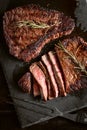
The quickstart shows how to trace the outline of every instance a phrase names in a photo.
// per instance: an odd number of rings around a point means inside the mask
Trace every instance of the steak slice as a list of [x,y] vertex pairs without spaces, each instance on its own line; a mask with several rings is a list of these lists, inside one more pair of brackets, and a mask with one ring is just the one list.
[[25,73],[20,79],[19,78],[18,84],[23,91],[29,93],[31,92],[31,76],[30,72]]
[[40,92],[42,97],[46,102],[48,94],[47,92],[47,89],[46,78],[43,71],[41,69],[37,64],[38,63],[33,63],[30,67],[30,71],[36,80],[40,87]]
[[[76,64],[74,60],[71,58],[70,57],[68,54],[57,45],[55,48],[57,55],[59,59],[59,61],[61,65],[63,71],[65,84],[66,86],[66,92],[68,93],[73,90],[77,90],[84,87],[85,86],[87,87],[87,83],[85,84],[85,81],[87,81],[87,77],[85,76],[84,72],[81,71],[80,68],[77,67],[79,67],[78,64]],[[80,63],[83,67],[83,64],[86,69],[87,65],[87,43],[85,42],[84,41],[81,37],[74,37],[70,39],[66,39],[64,40],[59,44],[62,44],[65,49],[72,55],[75,56],[75,57],[79,64]],[[83,84],[82,82],[84,81],[84,85],[81,84]],[[84,77],[84,80],[83,79]]]
[[49,57],[53,67],[53,69],[58,86],[60,95],[61,96],[66,96],[66,94],[64,84],[63,78],[61,73],[58,61],[58,59],[55,54],[56,53],[51,51],[49,52],[48,53]]
[[75,26],[74,20],[71,18],[58,11],[54,10],[49,10],[41,7],[37,5],[30,4],[25,6],[19,7],[16,8],[6,12],[3,17],[3,28],[6,41],[9,48],[9,50],[10,54],[11,54],[19,59],[21,59],[27,62],[28,62],[32,59],[36,58],[39,54],[44,46],[51,41],[62,36],[70,34],[73,30]]
[[47,69],[49,76],[53,89],[53,90],[55,97],[58,97],[59,90],[58,89],[57,83],[55,79],[54,73],[52,67],[52,66],[47,56],[48,55],[43,55],[41,58]]
[[40,60],[38,63],[38,64],[40,68],[41,68],[44,73],[46,77],[47,88],[48,94],[48,99],[50,100],[54,98],[55,97],[52,86],[49,76],[49,75],[45,66]]
[[34,97],[41,95],[40,92],[40,87],[36,80],[33,78],[33,87],[32,85],[33,89],[33,93]]

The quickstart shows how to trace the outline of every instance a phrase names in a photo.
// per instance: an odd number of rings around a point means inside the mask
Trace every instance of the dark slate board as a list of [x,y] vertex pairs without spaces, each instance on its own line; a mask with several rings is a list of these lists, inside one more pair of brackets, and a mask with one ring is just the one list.
[[[8,48],[6,47],[4,38],[2,32],[3,34],[2,28],[0,31],[0,62],[3,68],[3,71],[5,75],[8,85],[9,90],[14,103],[15,108],[22,128],[23,127],[24,127],[32,125],[55,117],[59,115],[61,111],[63,113],[67,113],[86,107],[87,105],[87,89],[84,89],[80,91],[77,93],[72,94],[65,97],[61,97],[54,99],[50,101],[45,102],[39,99],[35,98],[31,95],[24,93],[20,90],[18,84],[17,86],[17,81],[20,76],[27,70],[28,66],[28,65],[23,62],[18,60],[12,56],[8,53]],[[60,0],[59,4],[57,1],[57,0],[53,1],[50,1],[50,7],[54,9],[57,9],[58,7],[58,10],[65,11],[67,15],[71,11],[66,10],[66,7],[67,5],[61,3],[64,1]],[[26,0],[21,0],[17,1],[13,0],[15,1],[10,1],[10,6],[7,6],[8,9],[21,5],[22,5],[26,4],[30,2]],[[46,6],[48,3],[49,5],[49,0],[45,1],[43,0],[37,1],[39,0],[33,0],[29,3],[38,3],[43,6]],[[2,27],[2,23],[0,23],[1,28]],[[68,0],[67,0],[68,2],[70,1]],[[72,12],[71,13],[72,15]]]
[[65,97],[61,97],[45,102],[39,99],[35,98],[31,95],[24,93],[20,90],[18,85],[17,84],[17,75],[19,78],[19,75],[18,74],[25,69],[26,65],[25,63],[18,60],[11,56],[8,52],[6,46],[5,48],[3,43],[3,46],[0,47],[0,61],[3,68],[4,73],[7,81],[10,93],[14,103],[15,108],[17,112],[18,117],[22,127],[30,126],[31,125],[47,120],[57,116],[60,114],[59,111],[63,113],[67,113],[83,108],[87,106],[87,89],[82,89],[81,91],[77,92],[76,92]]

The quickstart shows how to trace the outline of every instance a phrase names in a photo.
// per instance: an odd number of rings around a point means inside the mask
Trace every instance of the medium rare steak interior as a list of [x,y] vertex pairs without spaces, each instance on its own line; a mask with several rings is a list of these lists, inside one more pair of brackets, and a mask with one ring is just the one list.
[[[36,96],[41,95],[42,99],[43,99],[46,101],[48,99],[52,99],[61,96],[66,96],[67,94],[79,89],[87,87],[87,43],[80,37],[75,37],[67,39],[66,39],[62,41],[55,45],[54,49],[41,57],[40,61],[34,63],[29,67],[29,71],[30,71],[32,76],[37,83],[37,89],[35,89],[34,89],[33,94],[36,98],[35,91],[36,90],[36,93],[40,92]],[[34,87],[34,81],[32,86],[31,87],[33,86]],[[35,85],[36,87],[36,82]],[[27,87],[26,85],[25,87]],[[22,81],[23,83],[23,80]]]
[[11,54],[19,59],[21,59],[25,61],[25,62],[29,62],[32,59],[36,58],[39,54],[44,46],[51,41],[60,37],[70,34],[73,30],[75,26],[74,21],[73,19],[69,17],[58,11],[54,10],[49,10],[41,7],[37,5],[30,4],[22,7],[18,7],[9,11],[6,12],[3,17],[3,28],[6,41],[9,48],[9,50],[10,54]]
[[30,67],[30,71],[33,75],[37,82],[38,82],[40,91],[41,93],[42,98],[45,100],[47,100],[47,90],[46,77],[44,73],[38,65],[37,63],[33,63]]

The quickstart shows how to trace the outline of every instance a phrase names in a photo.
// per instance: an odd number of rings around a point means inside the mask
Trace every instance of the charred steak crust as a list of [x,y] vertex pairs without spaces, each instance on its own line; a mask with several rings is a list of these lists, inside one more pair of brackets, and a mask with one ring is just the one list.
[[[75,27],[74,20],[60,12],[55,10],[49,10],[41,7],[37,5],[30,4],[22,7],[18,7],[9,11],[6,12],[3,17],[3,28],[6,41],[9,48],[9,50],[10,54],[11,54],[19,59],[21,59],[25,61],[25,62],[29,62],[32,59],[36,58],[39,54],[44,46],[45,45],[51,41],[55,39],[64,36],[62,35],[67,35],[71,33]],[[47,28],[43,28],[45,29],[39,28],[32,28],[27,26],[23,26],[19,28],[20,27],[15,26],[15,23],[19,21],[25,21],[31,20],[36,22],[37,23],[41,23],[41,22],[53,27]],[[55,26],[52,26],[53,25]]]

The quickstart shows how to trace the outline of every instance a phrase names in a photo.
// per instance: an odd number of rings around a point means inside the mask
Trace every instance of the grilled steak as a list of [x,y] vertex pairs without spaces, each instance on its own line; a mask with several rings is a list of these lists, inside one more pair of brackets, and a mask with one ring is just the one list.
[[30,93],[31,89],[31,76],[30,72],[28,72],[26,73],[22,76],[18,82],[18,84],[23,91],[26,92]]
[[[86,69],[87,65],[87,43],[85,42],[84,41],[82,38],[78,37],[76,38],[75,36],[74,38],[68,39],[65,40],[60,43],[63,45],[62,49],[59,46],[58,48],[58,44],[55,48],[56,52],[58,57],[63,71],[65,84],[66,86],[66,92],[68,93],[72,91],[73,90],[77,90],[85,86],[87,87],[87,86],[84,82],[85,85],[82,85],[83,79],[84,77],[84,81],[87,81],[87,78],[84,73],[84,69]],[[68,50],[69,54],[68,56],[67,52]],[[62,51],[63,47],[65,48],[64,50],[63,49]],[[66,52],[65,50],[66,49]]]
[[30,72],[31,72],[38,83],[40,87],[41,98],[42,97],[46,102],[47,99],[47,95],[48,97],[47,93],[47,89],[46,78],[44,73],[41,69],[37,64],[38,63],[33,63],[30,67]]
[[75,25],[73,19],[69,18],[71,17],[66,16],[58,11],[45,9],[41,7],[36,5],[31,4],[26,6],[16,8],[11,10],[12,11],[8,11],[4,14],[3,21],[3,28],[5,36],[6,41],[9,48],[9,52],[16,57],[25,61],[28,62],[32,59],[37,57],[41,51],[44,46],[45,45],[51,41],[64,35],[66,35],[70,34],[73,30]]

